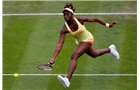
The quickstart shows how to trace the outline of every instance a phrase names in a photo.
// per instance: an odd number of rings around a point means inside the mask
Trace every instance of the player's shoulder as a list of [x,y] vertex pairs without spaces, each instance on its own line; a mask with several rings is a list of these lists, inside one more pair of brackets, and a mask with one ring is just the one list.
[[83,17],[77,17],[76,19],[82,24],[84,24],[85,20],[86,22],[87,17],[85,16],[81,16]]
[[68,31],[65,24],[64,24],[60,32],[62,33],[60,34],[64,33],[68,33]]
[[88,17],[84,16],[80,17],[77,17],[77,20],[81,21],[85,21]]

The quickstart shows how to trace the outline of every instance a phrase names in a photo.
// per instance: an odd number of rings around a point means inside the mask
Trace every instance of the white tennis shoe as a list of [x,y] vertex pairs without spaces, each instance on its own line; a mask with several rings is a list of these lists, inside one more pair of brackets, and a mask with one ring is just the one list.
[[111,53],[118,61],[120,57],[118,52],[117,52],[116,48],[114,44],[113,44],[109,46],[110,51],[110,55]]
[[57,77],[60,82],[62,83],[65,88],[68,88],[70,85],[70,83],[67,77],[63,77],[60,75],[57,76]]

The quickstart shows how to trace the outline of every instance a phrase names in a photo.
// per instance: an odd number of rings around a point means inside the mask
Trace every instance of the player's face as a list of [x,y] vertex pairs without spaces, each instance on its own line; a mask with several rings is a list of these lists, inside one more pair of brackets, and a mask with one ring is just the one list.
[[72,19],[73,18],[73,14],[72,13],[68,11],[64,11],[63,14],[65,21],[68,21]]

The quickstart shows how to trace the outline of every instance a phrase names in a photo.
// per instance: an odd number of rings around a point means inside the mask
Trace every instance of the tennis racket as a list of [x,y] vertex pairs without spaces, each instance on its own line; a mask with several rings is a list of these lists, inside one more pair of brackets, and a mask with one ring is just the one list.
[[39,64],[37,67],[39,68],[37,69],[49,71],[53,70],[53,67],[49,64]]

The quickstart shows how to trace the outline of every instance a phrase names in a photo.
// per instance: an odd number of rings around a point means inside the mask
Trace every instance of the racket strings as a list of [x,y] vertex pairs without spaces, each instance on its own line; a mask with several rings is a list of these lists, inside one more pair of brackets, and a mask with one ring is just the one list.
[[39,67],[38,68],[41,70],[52,70],[54,68],[49,64],[41,64],[37,66]]

